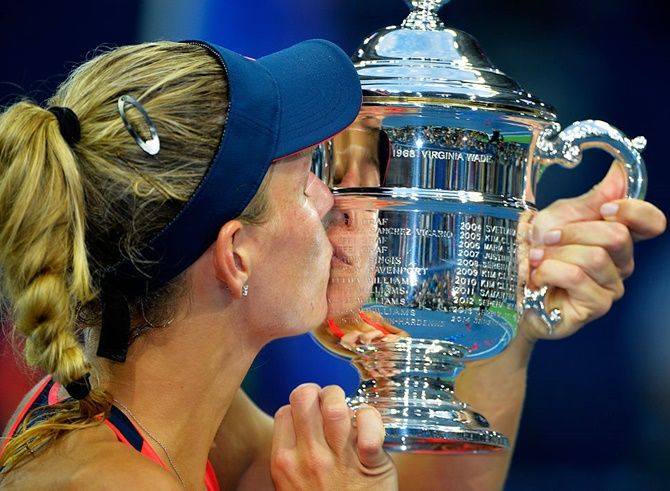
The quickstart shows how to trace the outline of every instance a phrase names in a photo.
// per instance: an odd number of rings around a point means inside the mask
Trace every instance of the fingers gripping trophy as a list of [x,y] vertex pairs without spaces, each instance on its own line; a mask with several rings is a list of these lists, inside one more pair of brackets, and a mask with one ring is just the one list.
[[646,173],[640,153],[647,142],[641,137],[631,140],[606,122],[590,120],[577,122],[562,130],[552,107],[520,88],[518,84],[492,65],[469,34],[445,27],[436,12],[449,0],[406,0],[412,11],[400,26],[381,29],[368,37],[353,56],[364,90],[364,102],[356,123],[316,152],[315,170],[334,192],[335,205],[329,231],[334,250],[329,291],[329,320],[314,332],[315,338],[331,352],[350,359],[361,373],[361,384],[350,400],[350,406],[373,405],[381,412],[385,425],[387,450],[442,453],[491,451],[509,447],[508,438],[490,429],[486,418],[455,397],[453,390],[454,379],[468,362],[498,355],[516,335],[523,312],[532,309],[545,323],[550,334],[561,319],[560,310],[545,308],[546,288],[537,291],[527,286],[529,233],[535,212],[535,189],[546,166],[557,164],[571,168],[580,163],[583,149],[598,148],[610,153],[627,173],[627,197],[644,198]]

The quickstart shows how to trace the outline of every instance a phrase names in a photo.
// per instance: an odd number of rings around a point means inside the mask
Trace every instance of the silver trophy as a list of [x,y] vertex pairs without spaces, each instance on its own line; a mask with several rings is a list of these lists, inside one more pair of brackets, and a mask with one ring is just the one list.
[[514,339],[523,310],[532,309],[545,321],[550,333],[560,320],[560,311],[545,311],[545,292],[528,289],[528,235],[535,212],[535,188],[545,168],[555,163],[571,168],[580,163],[582,149],[601,148],[618,160],[628,175],[628,197],[642,198],[645,191],[645,168],[640,154],[646,142],[641,136],[632,141],[604,121],[577,121],[562,131],[552,107],[530,95],[490,62],[470,35],[444,26],[436,13],[448,0],[407,0],[412,11],[400,27],[383,28],[369,36],[353,56],[364,91],[364,103],[355,124],[316,152],[315,170],[335,193],[335,206],[328,233],[335,248],[329,286],[329,320],[314,332],[316,339],[331,352],[350,359],[361,373],[362,383],[349,401],[353,407],[363,404],[374,405],[383,415],[387,435],[385,445],[390,450],[445,453],[490,451],[509,447],[507,437],[490,429],[487,420],[453,395],[453,380],[469,361],[496,356]]

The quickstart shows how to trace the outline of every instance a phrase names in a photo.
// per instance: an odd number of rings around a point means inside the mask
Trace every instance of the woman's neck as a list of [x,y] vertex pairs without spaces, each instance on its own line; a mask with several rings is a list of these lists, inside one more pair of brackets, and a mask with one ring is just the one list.
[[[202,486],[207,457],[215,435],[258,350],[242,343],[236,326],[227,325],[219,312],[190,315],[184,319],[174,321],[169,327],[154,329],[136,340],[130,348],[127,362],[110,366],[109,390],[115,399],[119,401],[131,412],[130,417],[140,422],[145,437],[167,464],[170,459],[188,488]],[[163,455],[162,447],[169,453],[169,460]]]

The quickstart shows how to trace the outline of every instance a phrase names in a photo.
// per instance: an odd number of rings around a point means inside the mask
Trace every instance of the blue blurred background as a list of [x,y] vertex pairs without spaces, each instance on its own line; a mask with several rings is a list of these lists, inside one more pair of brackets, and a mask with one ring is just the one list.
[[[670,241],[668,236],[636,246],[637,271],[627,282],[627,294],[607,316],[566,341],[539,343],[531,363],[527,401],[507,490],[614,490],[670,488],[667,467],[670,456],[670,337],[662,305],[669,305]],[[667,54],[670,38],[663,2],[648,0],[563,0],[558,2],[479,0],[456,0],[440,12],[447,25],[467,31],[476,37],[493,62],[529,91],[555,106],[564,126],[577,119],[595,118],[607,120],[631,136],[644,135],[650,141],[645,156],[649,174],[648,200],[670,212],[670,174],[663,149],[667,136],[668,87]],[[47,98],[69,71],[101,45],[120,45],[150,40],[204,37],[255,58],[310,37],[328,38],[351,54],[366,35],[381,27],[399,23],[408,12],[402,0],[257,0],[248,3],[217,0],[138,0],[45,2],[5,0],[0,8],[2,62],[0,66],[0,104],[7,105],[18,97]],[[338,383],[350,391],[356,386],[355,374],[347,365],[324,353],[306,336],[274,343],[259,356],[245,384],[258,403],[270,412],[286,402],[289,391],[301,382]],[[583,165],[572,171],[550,168],[539,186],[540,207],[558,198],[577,195],[589,189],[608,170],[609,158],[590,151]],[[0,344],[0,424],[4,422],[34,376],[14,366],[7,343]]]

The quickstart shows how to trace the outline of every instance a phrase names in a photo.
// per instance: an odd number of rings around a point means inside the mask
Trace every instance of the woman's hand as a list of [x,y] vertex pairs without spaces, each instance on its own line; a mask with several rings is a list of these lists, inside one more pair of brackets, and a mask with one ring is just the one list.
[[381,418],[376,409],[367,407],[358,410],[355,415],[347,405],[343,390],[336,386],[329,386],[322,389],[316,384],[302,384],[290,394],[290,404],[279,409],[275,415],[271,462],[271,475],[277,490],[393,490],[397,489],[397,474],[393,463],[383,449],[384,431]]
[[614,301],[620,299],[624,292],[623,280],[632,274],[634,268],[633,253],[633,241],[653,238],[661,234],[666,228],[666,218],[660,210],[651,204],[640,200],[621,199],[625,191],[626,181],[619,164],[615,162],[605,178],[589,192],[576,198],[557,201],[539,213],[533,222],[532,245],[529,256],[531,270],[529,286],[536,288],[547,285],[551,287],[546,301],[547,309],[560,308],[562,313],[562,318],[553,335],[549,334],[546,326],[535,314],[527,313],[520,331],[528,339],[557,339],[571,335],[587,323],[607,313]]

